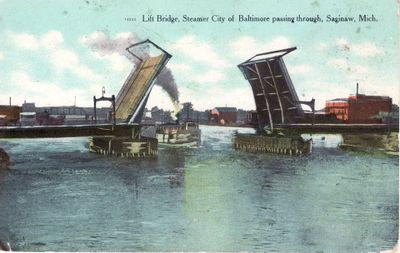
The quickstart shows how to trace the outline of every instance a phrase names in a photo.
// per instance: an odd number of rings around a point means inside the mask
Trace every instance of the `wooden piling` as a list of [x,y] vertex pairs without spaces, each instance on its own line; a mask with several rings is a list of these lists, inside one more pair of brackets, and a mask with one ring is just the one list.
[[298,155],[306,154],[305,155],[310,154],[312,149],[311,146],[312,145],[311,141],[307,141],[303,140],[300,136],[296,137],[270,136],[261,135],[241,134],[236,134],[233,141],[235,149],[243,150],[249,152],[265,152],[281,154]]

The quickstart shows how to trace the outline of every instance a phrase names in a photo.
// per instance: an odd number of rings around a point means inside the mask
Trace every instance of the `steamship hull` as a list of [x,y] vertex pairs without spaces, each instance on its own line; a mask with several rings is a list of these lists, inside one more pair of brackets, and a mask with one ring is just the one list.
[[169,125],[167,126],[161,126],[157,129],[156,134],[157,139],[159,144],[182,145],[200,145],[201,141],[201,131],[197,125],[183,127],[179,125]]

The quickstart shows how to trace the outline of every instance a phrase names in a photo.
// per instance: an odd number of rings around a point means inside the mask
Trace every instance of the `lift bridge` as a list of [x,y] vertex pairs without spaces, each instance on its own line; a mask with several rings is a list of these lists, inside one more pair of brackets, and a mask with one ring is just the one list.
[[[282,57],[297,48],[293,47],[285,49],[258,54],[238,65],[245,78],[249,81],[254,95],[258,120],[258,130],[262,131],[266,126],[271,129],[278,128],[285,128],[298,133],[375,133],[398,132],[398,125],[371,124],[315,124],[314,111],[314,98],[310,101],[300,101],[287,70]],[[131,72],[116,97],[108,98],[103,97],[94,98],[95,102],[105,100],[111,101],[113,105],[113,112],[114,124],[97,124],[93,123],[84,125],[41,126],[13,127],[0,127],[0,138],[41,138],[64,137],[93,136],[131,136],[133,139],[138,136],[140,128],[140,121],[147,101],[155,80],[172,56],[150,40],[147,40],[134,44],[127,48],[128,52],[136,59],[137,65]],[[312,116],[303,110],[302,104],[309,106],[312,112]],[[144,46],[146,50],[139,54],[137,49]],[[156,50],[158,54],[150,54],[150,48]]]
[[[150,40],[146,40],[130,46],[126,49],[133,57],[137,63],[126,79],[122,87],[116,97],[113,96],[109,98],[104,97],[104,91],[102,97],[98,98],[94,97],[94,112],[96,112],[96,102],[101,101],[108,101],[112,102],[114,122],[109,124],[95,124],[95,123],[83,125],[40,126],[12,127],[6,127],[0,128],[0,138],[38,138],[61,137],[96,136],[107,136],[111,135],[118,136],[131,136],[139,134],[140,127],[139,123],[142,117],[146,103],[148,99],[156,78],[160,73],[172,56],[166,51]],[[155,57],[153,54],[155,50]]]
[[[398,125],[372,124],[344,124],[316,122],[315,113],[315,98],[308,101],[300,101],[285,65],[282,57],[297,49],[295,46],[290,48],[262,53],[256,55],[238,65],[238,67],[251,86],[255,102],[256,108],[258,125],[257,128],[259,132],[268,129],[272,131],[276,128],[285,129],[298,133],[373,133],[398,132],[399,128]],[[303,110],[302,105],[310,107],[311,113]]]
[[[293,47],[285,49],[257,54],[237,66],[251,86],[257,111],[258,134],[254,135],[236,134],[234,138],[234,145],[236,149],[254,152],[268,152],[286,154],[310,154],[312,149],[312,141],[301,139],[301,134],[328,133],[341,134],[343,141],[342,146],[356,149],[368,147],[398,152],[398,134],[399,126],[390,124],[348,124],[326,123],[330,121],[327,115],[322,118],[318,117],[316,123],[315,110],[315,99],[300,102],[282,57],[297,49]],[[311,114],[303,109],[302,104],[311,108]]]

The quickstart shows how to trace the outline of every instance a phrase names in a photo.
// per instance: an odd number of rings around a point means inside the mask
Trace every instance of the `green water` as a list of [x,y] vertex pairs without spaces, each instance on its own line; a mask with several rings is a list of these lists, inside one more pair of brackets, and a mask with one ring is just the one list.
[[87,138],[73,138],[30,140],[0,140],[0,144],[11,156],[13,165],[10,171],[0,173],[0,240],[9,241],[14,250],[37,251],[236,251],[299,252],[364,252],[388,249],[397,242],[398,220],[398,156],[372,155],[337,150],[336,145],[340,138],[331,135],[324,139],[314,136],[314,153],[307,157],[294,157],[271,154],[256,154],[233,150],[231,140],[234,131],[247,132],[252,130],[217,127],[202,127],[202,146],[198,148],[183,148],[160,146],[159,158],[135,160],[101,156],[87,152]]

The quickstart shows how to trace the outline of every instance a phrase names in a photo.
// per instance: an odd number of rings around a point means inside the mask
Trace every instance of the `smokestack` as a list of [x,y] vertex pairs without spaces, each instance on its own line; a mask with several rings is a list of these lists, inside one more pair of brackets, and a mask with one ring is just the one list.
[[359,84],[357,81],[356,88],[356,99],[358,97],[359,91]]
[[12,104],[12,99],[13,98],[9,97],[9,106],[13,105]]

